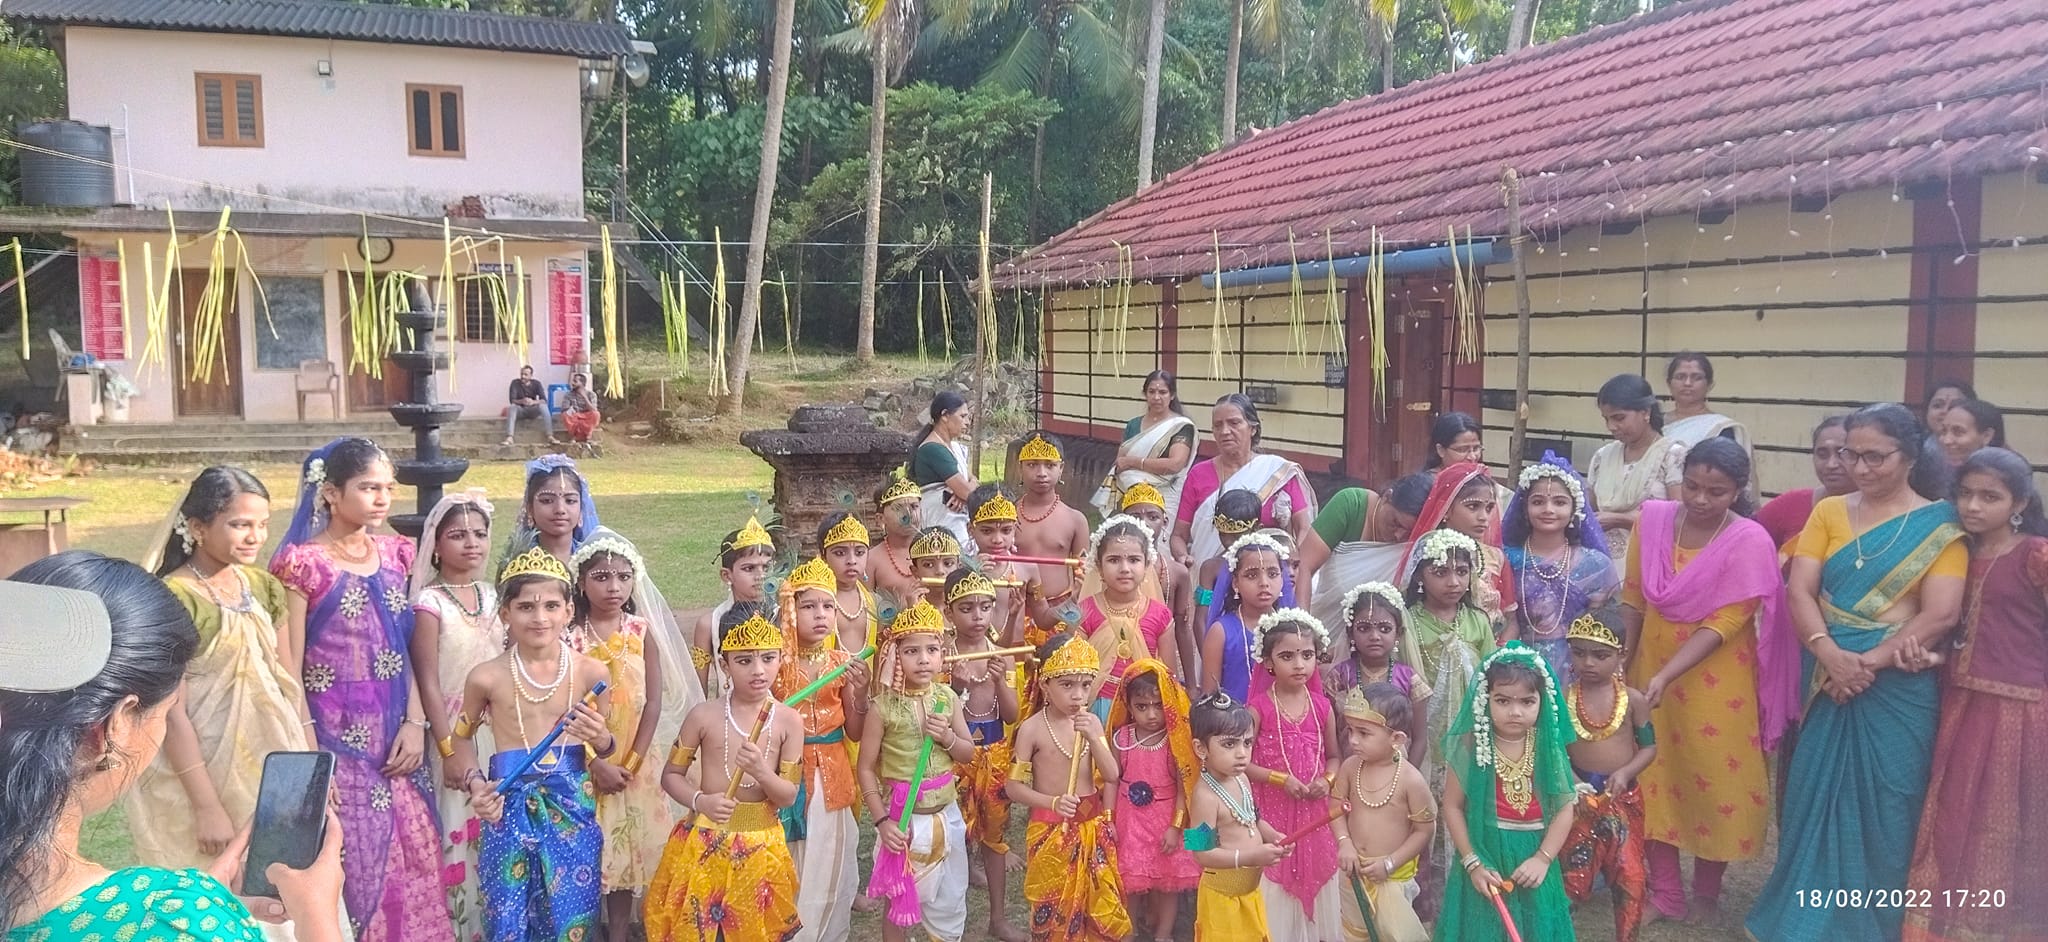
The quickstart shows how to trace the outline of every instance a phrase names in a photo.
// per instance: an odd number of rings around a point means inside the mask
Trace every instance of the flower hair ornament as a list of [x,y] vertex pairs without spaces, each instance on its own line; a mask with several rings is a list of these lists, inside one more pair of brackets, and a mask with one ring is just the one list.
[[1297,608],[1279,608],[1261,617],[1252,630],[1251,646],[1263,650],[1265,633],[1284,624],[1297,623],[1308,627],[1315,642],[1316,652],[1319,655],[1330,647],[1330,633],[1322,622],[1307,611]]
[[1230,562],[1231,571],[1235,571],[1242,553],[1251,549],[1261,549],[1275,553],[1283,562],[1289,559],[1291,555],[1289,549],[1273,538],[1262,533],[1252,533],[1240,538],[1232,544],[1226,552]]
[[304,483],[309,486],[317,487],[326,481],[326,475],[324,459],[315,457],[308,462],[304,476]]
[[1372,581],[1354,587],[1343,596],[1341,611],[1346,624],[1355,619],[1358,610],[1368,596],[1376,597],[1396,613],[1405,613],[1408,604],[1398,589],[1389,583],[1377,581]]
[[195,536],[192,529],[190,518],[180,513],[177,517],[173,527],[173,532],[180,540],[183,552],[188,556],[192,554],[196,546]]
[[1536,483],[1543,480],[1556,480],[1564,486],[1573,502],[1572,522],[1583,527],[1586,519],[1587,502],[1582,481],[1566,460],[1547,450],[1541,461],[1525,468],[1518,477],[1517,486],[1518,491],[1525,493]]
[[1426,533],[1416,544],[1415,555],[1416,565],[1445,566],[1451,562],[1453,552],[1462,551],[1476,564],[1481,555],[1478,544],[1465,534],[1446,528],[1440,528]]
[[571,556],[570,569],[579,576],[586,564],[601,553],[608,553],[624,559],[631,567],[636,577],[646,571],[644,560],[633,546],[621,537],[604,530],[605,534],[585,543]]
[[1484,659],[1475,674],[1471,702],[1475,756],[1476,763],[1483,768],[1494,762],[1492,723],[1489,705],[1491,697],[1490,681],[1485,674],[1496,663],[1510,662],[1523,665],[1542,677],[1544,707],[1552,718],[1563,715],[1559,691],[1554,677],[1540,653],[1518,641],[1510,641]]
[[1101,544],[1110,530],[1120,524],[1128,524],[1138,530],[1141,535],[1140,540],[1147,564],[1155,562],[1157,537],[1144,522],[1133,516],[1118,513],[1107,518],[1091,533],[1086,552],[1082,562],[1083,567],[1095,568]]

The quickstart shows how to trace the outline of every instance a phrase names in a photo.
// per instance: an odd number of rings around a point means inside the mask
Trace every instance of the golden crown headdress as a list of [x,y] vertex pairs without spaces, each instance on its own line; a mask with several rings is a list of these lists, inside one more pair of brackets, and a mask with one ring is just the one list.
[[1618,650],[1623,648],[1623,642],[1610,628],[1590,614],[1584,614],[1570,624],[1566,636],[1567,640],[1583,640],[1611,647]]
[[1006,496],[998,490],[984,502],[975,512],[972,519],[974,525],[992,522],[1015,522],[1019,519],[1017,506]]
[[1363,687],[1351,689],[1341,705],[1342,713],[1346,720],[1388,726],[1387,720],[1384,715],[1375,709],[1363,693]]
[[1063,462],[1063,457],[1059,449],[1039,433],[1033,433],[1020,448],[1017,461],[1022,462]]
[[870,532],[858,518],[849,514],[828,530],[821,545],[821,550],[839,545],[854,544],[866,546],[872,542]]
[[1053,678],[1066,675],[1081,674],[1099,674],[1102,668],[1100,654],[1093,645],[1078,635],[1074,635],[1051,654],[1040,667],[1038,676],[1042,678]]
[[921,498],[921,489],[905,475],[900,467],[894,472],[890,483],[881,493],[877,504],[886,505],[900,500]]
[[945,627],[943,615],[925,599],[921,597],[916,603],[900,610],[889,625],[888,636],[892,639],[911,634],[944,634]]
[[912,543],[909,549],[909,557],[914,560],[924,558],[950,556],[959,556],[962,552],[961,544],[951,531],[943,527],[932,527],[923,532]]
[[774,542],[772,536],[760,523],[757,517],[750,517],[747,525],[739,530],[732,539],[721,547],[721,555],[757,547],[774,548]]
[[1151,505],[1164,509],[1165,501],[1162,493],[1150,483],[1139,483],[1125,490],[1122,495],[1119,509],[1126,510],[1139,505]]
[[1214,528],[1222,535],[1241,535],[1250,532],[1257,527],[1258,519],[1238,520],[1221,513],[1216,513],[1212,521]]
[[558,580],[566,584],[574,581],[562,562],[543,548],[537,546],[509,561],[498,577],[501,585],[519,576],[538,575]]
[[945,601],[949,605],[965,598],[976,597],[987,597],[992,599],[997,597],[996,586],[988,577],[979,572],[970,571],[945,592]]
[[756,612],[745,621],[726,632],[719,646],[721,652],[783,651],[785,640],[779,628],[760,612]]
[[821,558],[814,558],[794,568],[783,584],[791,594],[807,589],[821,591],[835,596],[838,590],[836,573]]

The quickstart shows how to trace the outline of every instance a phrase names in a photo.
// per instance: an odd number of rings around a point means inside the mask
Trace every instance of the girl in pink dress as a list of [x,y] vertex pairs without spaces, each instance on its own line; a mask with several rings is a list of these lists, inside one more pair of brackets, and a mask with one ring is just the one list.
[[1263,668],[1253,673],[1249,705],[1259,721],[1247,773],[1262,820],[1285,836],[1310,829],[1288,857],[1265,869],[1262,889],[1271,939],[1305,942],[1346,942],[1339,884],[1335,878],[1338,860],[1335,831],[1329,826],[1329,796],[1340,759],[1332,706],[1322,689],[1318,659],[1328,646],[1328,631],[1311,615],[1299,609],[1281,608],[1258,620],[1251,642],[1263,657]]
[[1154,941],[1171,940],[1182,893],[1195,888],[1202,871],[1182,842],[1188,800],[1200,767],[1188,728],[1189,702],[1186,692],[1156,659],[1134,661],[1127,669],[1108,722],[1121,771],[1112,808],[1126,908],[1135,921],[1147,920]]
[[1134,661],[1151,658],[1162,660],[1170,676],[1181,676],[1178,647],[1167,638],[1173,626],[1172,610],[1162,601],[1154,558],[1156,544],[1150,531],[1134,517],[1119,515],[1107,519],[1092,537],[1082,586],[1081,635],[1096,648],[1106,669],[1101,675],[1093,712],[1106,723],[1123,675]]

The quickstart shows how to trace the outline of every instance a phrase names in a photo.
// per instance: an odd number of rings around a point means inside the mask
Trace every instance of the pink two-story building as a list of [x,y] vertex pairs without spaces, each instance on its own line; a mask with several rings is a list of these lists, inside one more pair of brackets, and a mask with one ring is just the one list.
[[[237,417],[254,422],[330,420],[379,411],[401,396],[403,372],[372,369],[358,314],[376,310],[364,279],[413,272],[448,306],[440,348],[453,351],[453,369],[438,375],[440,399],[462,402],[472,418],[501,414],[507,381],[526,363],[547,383],[565,383],[571,370],[587,361],[595,304],[588,274],[601,228],[584,213],[583,104],[635,50],[631,35],[620,25],[317,0],[8,0],[0,15],[45,28],[64,63],[70,119],[108,142],[100,160],[67,156],[76,166],[112,171],[109,205],[9,214],[10,228],[62,232],[78,246],[82,345],[140,388],[125,417],[140,424]],[[216,277],[214,228],[225,208],[238,239],[226,239]],[[224,302],[217,332],[201,314],[210,283]],[[338,376],[338,395],[298,395],[325,372]],[[164,341],[161,361],[144,362],[153,313]],[[175,236],[180,252],[166,272],[166,248]]]

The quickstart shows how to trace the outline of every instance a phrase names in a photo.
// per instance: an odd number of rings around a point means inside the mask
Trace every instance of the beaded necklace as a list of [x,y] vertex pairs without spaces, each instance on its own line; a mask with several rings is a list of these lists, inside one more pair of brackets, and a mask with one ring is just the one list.
[[1257,833],[1257,816],[1254,798],[1248,783],[1244,783],[1242,775],[1235,777],[1244,794],[1241,801],[1230,793],[1212,774],[1205,770],[1202,774],[1203,783],[1220,799],[1231,816],[1247,829]]
[[1567,711],[1574,731],[1580,742],[1598,742],[1609,738],[1619,731],[1626,722],[1629,711],[1629,696],[1626,685],[1618,675],[1611,678],[1614,691],[1614,706],[1610,717],[1602,723],[1595,723],[1583,713],[1582,700],[1580,694],[1582,683],[1573,683],[1566,688]]
[[1306,782],[1311,780],[1298,774],[1293,767],[1288,744],[1288,724],[1293,721],[1297,732],[1304,726],[1312,727],[1314,733],[1313,750],[1317,756],[1322,756],[1324,752],[1321,723],[1316,722],[1313,695],[1304,690],[1305,702],[1300,719],[1290,720],[1276,690],[1268,693],[1277,719],[1275,732],[1278,738],[1278,747],[1284,767],[1289,776],[1299,781]]
[[1363,774],[1365,770],[1365,763],[1361,761],[1354,773],[1353,792],[1358,801],[1366,808],[1375,809],[1383,807],[1390,803],[1397,794],[1401,778],[1403,763],[1397,755],[1393,773],[1388,784],[1385,796],[1376,801],[1369,797],[1364,786]]
[[[558,675],[552,683],[540,684],[530,676],[518,656],[517,644],[507,650],[507,658],[513,669],[513,681],[516,693],[526,702],[538,704],[550,702],[556,690],[568,680],[572,666],[571,659],[571,649],[566,639],[559,640]],[[526,692],[527,688],[542,691],[543,695],[536,697]]]
[[[740,728],[733,713],[731,696],[729,692],[725,699],[724,709],[726,721],[725,728],[721,730],[722,767],[728,772],[728,781],[739,781],[741,787],[746,787],[749,783],[743,780],[732,754],[731,742],[733,733],[737,733],[744,738],[748,735],[747,731]],[[771,716],[775,703],[771,698],[762,704],[761,711],[765,711]],[[761,721],[765,723],[765,717]]]
[[[482,581],[472,581],[458,585],[442,582],[436,583],[431,587],[440,591],[461,613],[473,623],[481,619],[485,606],[485,601]],[[455,588],[466,588],[472,590],[476,599],[474,609],[463,603],[460,597],[455,593]]]

